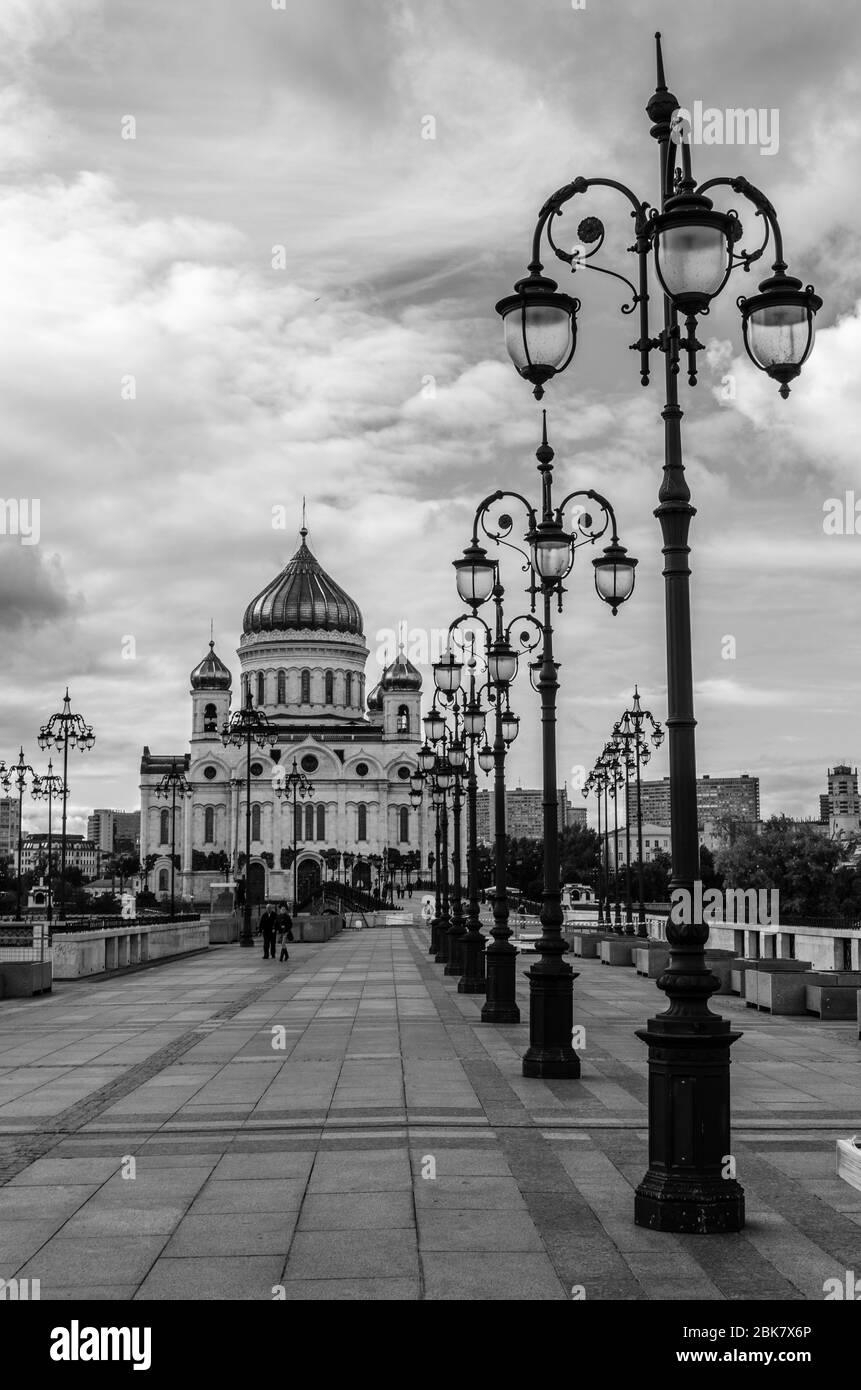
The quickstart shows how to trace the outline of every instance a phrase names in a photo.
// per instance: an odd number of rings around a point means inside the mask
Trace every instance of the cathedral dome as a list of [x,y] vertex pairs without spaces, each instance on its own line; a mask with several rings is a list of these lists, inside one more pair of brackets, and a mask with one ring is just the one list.
[[420,691],[422,687],[422,678],[420,673],[404,654],[403,646],[400,646],[396,659],[384,670],[380,684],[383,691]]
[[229,690],[232,682],[231,672],[215,653],[213,639],[209,644],[209,651],[202,661],[195,667],[190,676],[191,687],[195,690]]
[[287,565],[249,604],[244,614],[243,629],[244,634],[320,629],[362,636],[362,616],[357,604],[324,571],[306,543],[307,530],[301,529],[302,544]]

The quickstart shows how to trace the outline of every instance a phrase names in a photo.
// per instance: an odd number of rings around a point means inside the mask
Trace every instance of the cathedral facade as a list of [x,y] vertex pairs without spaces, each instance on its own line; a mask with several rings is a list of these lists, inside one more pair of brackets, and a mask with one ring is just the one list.
[[[303,526],[300,548],[286,566],[247,606],[238,652],[241,673],[238,700],[265,712],[273,728],[267,747],[251,746],[251,855],[247,878],[251,898],[292,901],[294,831],[299,902],[328,876],[368,888],[382,876],[381,863],[392,865],[410,854],[425,875],[433,845],[433,825],[426,796],[418,808],[410,806],[410,780],[421,739],[421,675],[400,649],[366,697],[365,672],[368,655],[359,606],[325,572],[309,547]],[[184,771],[191,793],[176,803],[176,895],[208,907],[212,884],[245,874],[247,783],[246,748],[223,744],[221,732],[231,713],[232,675],[211,644],[209,651],[190,674],[191,733],[189,750],[174,754],[153,753],[145,746],[141,763],[141,862],[149,861],[149,885],[162,900],[170,893],[172,802],[156,797],[158,782],[174,766]],[[312,787],[312,797],[298,801],[295,817],[292,796],[279,797],[276,789],[294,761]],[[336,870],[333,851],[342,857]]]

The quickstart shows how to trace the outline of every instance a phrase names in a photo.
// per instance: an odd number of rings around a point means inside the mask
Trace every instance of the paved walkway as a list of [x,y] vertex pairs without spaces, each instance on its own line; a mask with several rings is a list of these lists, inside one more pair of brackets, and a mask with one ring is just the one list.
[[42,1299],[270,1299],[279,1284],[287,1299],[568,1299],[579,1285],[588,1299],[823,1299],[823,1280],[861,1268],[861,1194],[835,1177],[835,1140],[861,1129],[861,1053],[856,1025],[758,1015],[733,998],[717,1001],[746,1031],[733,1050],[734,1152],[747,1197],[748,1227],[737,1237],[679,1237],[643,1231],[633,1224],[633,1189],[646,1170],[646,1052],[633,1033],[664,998],[631,970],[578,961],[575,1019],[587,1029],[580,1082],[526,1081],[519,1072],[528,1027],[491,1027],[478,1022],[481,998],[462,996],[426,954],[426,932],[407,927],[343,934],[325,946],[293,946],[289,969],[234,946],[129,975],[91,983],[61,983],[49,998],[0,1004],[0,1277],[39,1278]]

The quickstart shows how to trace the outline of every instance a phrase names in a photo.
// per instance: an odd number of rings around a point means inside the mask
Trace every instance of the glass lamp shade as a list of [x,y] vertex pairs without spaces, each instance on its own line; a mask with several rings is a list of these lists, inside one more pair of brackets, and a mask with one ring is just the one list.
[[528,537],[532,567],[544,582],[550,583],[564,579],[571,570],[574,560],[574,553],[571,536],[555,525],[539,525]]
[[503,739],[507,745],[511,745],[516,738],[519,731],[519,717],[511,712],[507,712],[502,715],[501,722],[501,728]]
[[451,786],[454,774],[451,766],[446,759],[438,759],[435,769],[435,777],[437,785],[442,791],[447,791]]
[[503,640],[498,640],[491,645],[488,655],[488,673],[490,681],[497,686],[504,686],[508,684],[515,678],[518,668],[518,654]]
[[435,710],[431,710],[423,719],[427,739],[431,742],[435,742],[442,738],[445,728],[445,718]]
[[605,548],[602,556],[593,560],[596,589],[600,598],[611,606],[613,614],[617,613],[618,607],[630,597],[633,591],[635,578],[635,569],[638,561],[628,556],[624,547],[615,541]]
[[569,364],[576,346],[576,315],[580,306],[579,301],[557,291],[557,282],[536,272],[515,284],[515,293],[497,302],[496,311],[502,316],[506,349],[520,375],[532,384],[536,398],[541,399],[545,383]]
[[413,808],[416,809],[421,805],[422,799],[422,795],[421,791],[411,791],[410,796],[410,802]]
[[714,211],[710,199],[688,192],[667,200],[666,210],[654,218],[653,224],[656,269],[662,288],[683,314],[701,313],[724,287],[730,271],[732,238],[738,223],[734,216]]
[[445,793],[441,790],[437,788],[434,788],[431,795],[431,800],[434,807],[439,808],[443,806],[445,801]]
[[472,738],[477,738],[482,736],[484,732],[486,721],[486,715],[485,711],[471,706],[464,714],[464,728],[466,736]]
[[447,651],[438,662],[433,663],[433,671],[434,679],[437,689],[446,694],[454,693],[460,688],[463,666],[462,662],[458,662],[453,652]]
[[486,551],[476,543],[466,548],[462,558],[453,562],[456,573],[456,583],[459,597],[474,610],[485,602],[491,596],[496,578],[496,568],[494,562],[488,559]]
[[448,752],[448,760],[452,768],[456,771],[462,770],[466,762],[466,748],[462,741],[457,740],[450,744]]
[[652,736],[653,743],[656,748],[661,746],[665,736],[662,728],[658,727],[655,730]]
[[756,366],[780,384],[780,393],[785,399],[789,392],[789,381],[797,377],[813,346],[814,332],[814,316],[823,303],[810,286],[803,290],[799,279],[777,273],[760,284],[760,293],[747,299],[739,298],[738,305],[741,310],[744,341],[749,356]]
[[434,749],[427,743],[419,749],[417,757],[421,770],[426,773],[430,773],[434,768],[436,760],[436,755]]
[[485,744],[480,750],[478,754],[478,759],[479,765],[486,774],[493,769],[495,760],[493,750],[489,744]]
[[38,737],[38,744],[41,750],[46,750],[49,746],[51,742],[50,735],[43,728]]
[[415,792],[421,795],[423,787],[423,779],[420,772],[413,772],[410,777],[410,786],[411,792]]

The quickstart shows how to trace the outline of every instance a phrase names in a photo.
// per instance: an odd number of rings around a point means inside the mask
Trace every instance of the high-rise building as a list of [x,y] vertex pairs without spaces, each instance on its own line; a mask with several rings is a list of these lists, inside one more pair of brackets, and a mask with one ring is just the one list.
[[[506,832],[509,837],[541,839],[543,835],[543,791],[539,789],[506,789]],[[479,843],[488,844],[492,843],[495,831],[494,794],[492,790],[481,789],[477,795],[477,839]],[[558,789],[558,824],[560,831],[573,823],[585,823],[585,808],[572,808],[568,802],[567,788]]]
[[87,837],[94,842],[103,856],[112,854],[121,840],[129,841],[135,849],[139,849],[140,839],[140,811],[128,812],[105,809],[97,809],[87,819]]
[[0,802],[0,862],[7,862],[15,857],[17,851],[20,810],[18,797],[1,797]]
[[853,769],[847,764],[838,764],[828,770],[827,815],[831,836],[835,838],[848,835],[856,835],[861,827],[861,801],[859,797],[857,768]]
[[[760,821],[760,797],[759,778],[743,774],[738,777],[712,777],[705,775],[697,779],[698,824],[702,827],[706,823],[727,817],[735,821],[756,822]],[[655,826],[669,826],[671,822],[670,809],[670,785],[669,776],[659,781],[641,781],[641,812],[643,821]],[[633,825],[637,817],[637,794],[636,783],[628,784],[627,795],[628,816]]]

